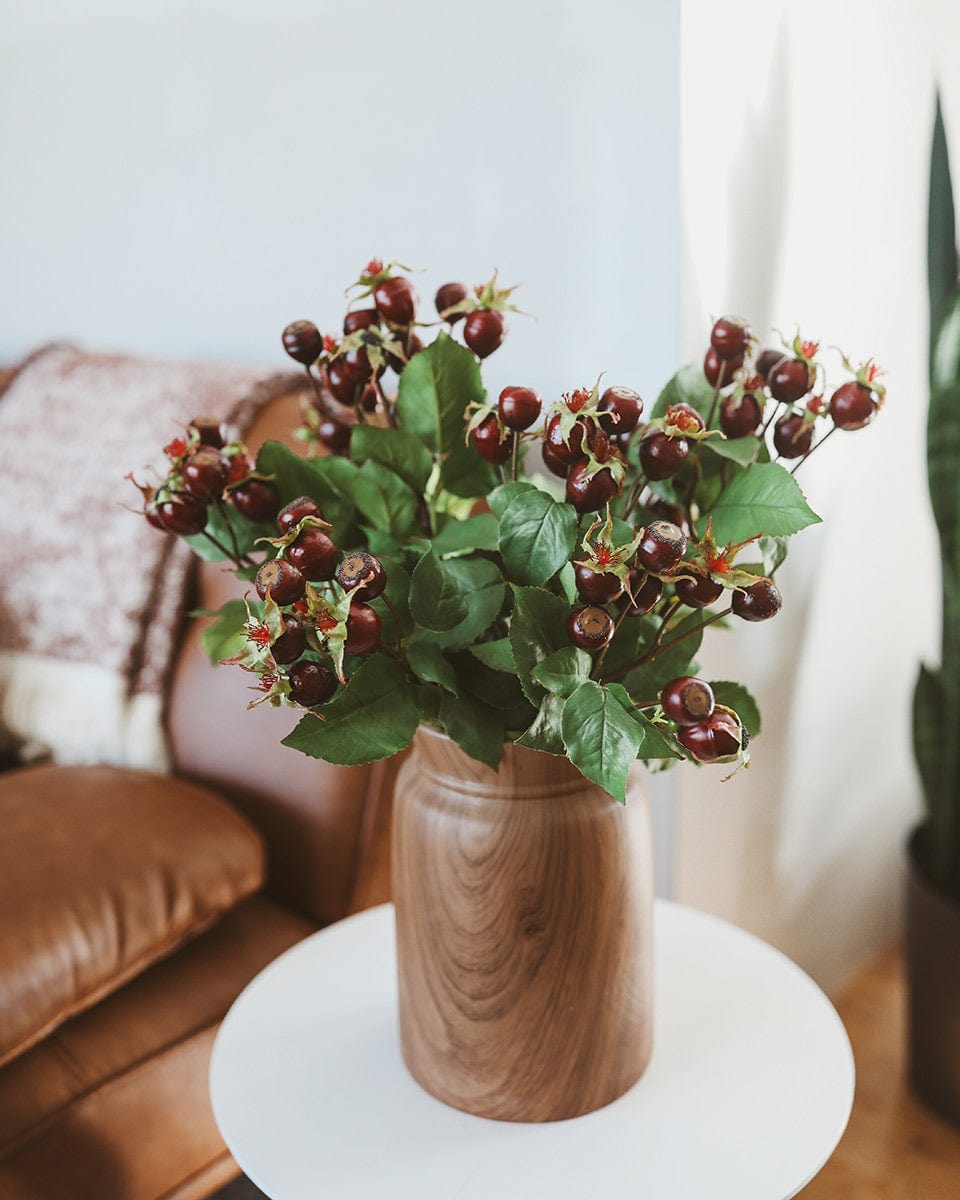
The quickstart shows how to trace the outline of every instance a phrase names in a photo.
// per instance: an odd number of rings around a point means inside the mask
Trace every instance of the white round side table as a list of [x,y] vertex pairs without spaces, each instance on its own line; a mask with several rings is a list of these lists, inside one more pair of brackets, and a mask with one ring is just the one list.
[[658,901],[656,911],[656,991],[655,1048],[651,1066],[633,1089],[604,1109],[570,1121],[532,1125],[497,1122],[464,1114],[428,1096],[408,1075],[400,1057],[397,1023],[393,911],[389,904],[349,918],[301,942],[270,964],[240,995],[220,1028],[211,1060],[210,1083],[214,1114],[227,1145],[246,1174],[273,1200],[567,1200],[627,1196],[666,1200],[787,1200],[815,1175],[836,1147],[848,1120],[854,1092],[854,1066],[847,1034],[827,998],[796,965],[760,940],[724,922],[672,903]]

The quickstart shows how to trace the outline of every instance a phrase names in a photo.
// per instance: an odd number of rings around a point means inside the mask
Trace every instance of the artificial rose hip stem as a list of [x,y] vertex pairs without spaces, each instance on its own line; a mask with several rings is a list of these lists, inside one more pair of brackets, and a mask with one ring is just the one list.
[[610,675],[607,682],[612,682],[623,678],[633,670],[650,662],[669,649],[679,644],[694,634],[733,612],[731,606],[714,614],[695,628],[659,646],[654,653],[648,653]]
[[216,498],[214,502],[216,508],[228,530],[233,553],[231,557],[238,566],[243,564],[252,565],[250,560],[241,555],[235,532],[223,504],[222,499]]
[[828,432],[813,445],[806,455],[802,456],[791,470],[790,474],[795,474],[803,463],[809,459],[815,451],[829,439],[836,430],[838,426],[833,426]]

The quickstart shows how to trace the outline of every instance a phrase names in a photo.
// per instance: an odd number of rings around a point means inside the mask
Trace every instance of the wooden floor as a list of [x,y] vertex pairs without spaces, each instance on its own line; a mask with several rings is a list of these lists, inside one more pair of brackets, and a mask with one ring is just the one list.
[[834,1156],[810,1185],[800,1192],[801,1200],[960,1200],[960,1130],[932,1115],[915,1097],[905,1081],[905,1006],[902,955],[892,951],[856,980],[836,1004],[850,1037],[857,1066],[857,1092],[849,1127]]

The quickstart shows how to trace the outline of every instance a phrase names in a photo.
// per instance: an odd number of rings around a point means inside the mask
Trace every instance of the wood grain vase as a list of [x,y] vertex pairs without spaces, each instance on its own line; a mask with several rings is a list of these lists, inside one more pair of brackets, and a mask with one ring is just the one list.
[[408,1070],[426,1090],[449,1105],[476,1115],[512,1121],[540,1122],[575,1117],[612,1103],[639,1079],[649,1061],[652,1041],[652,933],[653,872],[648,810],[638,776],[624,807],[583,777],[567,760],[507,744],[499,773],[474,761],[443,735],[422,727],[397,780],[392,855],[393,894],[396,910],[401,1048]]

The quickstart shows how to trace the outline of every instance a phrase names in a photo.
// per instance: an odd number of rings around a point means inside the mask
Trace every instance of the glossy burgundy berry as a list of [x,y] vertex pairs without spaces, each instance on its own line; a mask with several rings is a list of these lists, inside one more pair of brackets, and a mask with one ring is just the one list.
[[326,381],[330,392],[339,403],[346,405],[353,405],[357,391],[357,381],[351,374],[346,364],[342,358],[332,359],[326,369]]
[[658,520],[647,525],[643,531],[637,553],[638,562],[649,570],[658,573],[668,573],[680,563],[686,550],[687,540],[682,530],[676,525],[668,521]]
[[224,447],[225,441],[220,421],[213,417],[196,417],[190,423],[189,428],[196,432],[202,445],[218,449]]
[[670,437],[661,430],[654,430],[643,437],[639,446],[639,456],[641,465],[648,479],[655,481],[670,478],[680,470],[689,453],[689,441],[682,437]]
[[410,325],[415,319],[417,303],[417,294],[410,280],[401,276],[382,280],[376,287],[373,294],[377,310],[391,324],[402,326]]
[[229,493],[229,498],[240,513],[253,522],[266,522],[275,518],[280,508],[280,497],[274,485],[267,480],[251,479],[240,484]]
[[376,308],[364,308],[351,311],[346,314],[343,323],[343,332],[345,336],[378,325],[379,315]]
[[157,502],[154,498],[145,503],[142,511],[149,524],[156,529],[165,532],[167,531],[159,515]]
[[163,528],[168,531],[183,536],[190,536],[203,532],[207,521],[207,507],[203,502],[194,496],[184,493],[177,493],[156,505],[156,515]]
[[687,534],[688,530],[686,516],[679,505],[675,505],[660,497],[654,496],[644,502],[644,506],[648,512],[659,518],[670,522],[677,526]]
[[877,408],[877,403],[870,389],[856,381],[851,381],[842,385],[834,392],[829,405],[830,416],[837,428],[850,431],[860,429],[870,422]]
[[726,360],[720,358],[712,346],[706,352],[703,366],[704,374],[712,387],[725,386],[733,382],[735,373],[743,366],[743,355]]
[[813,382],[809,365],[804,359],[784,356],[771,368],[766,378],[772,395],[778,401],[784,403],[795,403],[808,393]]
[[255,579],[255,587],[261,599],[267,599],[268,592],[275,603],[281,606],[291,604],[302,598],[305,592],[305,581],[301,572],[291,563],[283,559],[274,559],[263,563],[257,572]]
[[541,446],[541,452],[543,463],[552,474],[565,479],[569,471],[571,464],[566,458],[557,454],[548,442],[544,441]]
[[684,604],[693,608],[703,608],[715,602],[723,592],[723,586],[708,576],[698,576],[694,577],[682,576],[675,581],[675,590],[677,598]]
[[762,412],[760,403],[754,393],[745,393],[739,397],[732,396],[724,398],[720,404],[719,419],[721,429],[730,438],[738,438],[748,436],[754,433],[761,422]]
[[667,683],[660,693],[660,701],[666,716],[681,726],[689,726],[708,719],[714,713],[715,701],[712,689],[708,683],[696,677],[690,676],[681,676]]
[[592,605],[573,610],[567,619],[567,629],[569,640],[577,647],[592,652],[600,650],[610,642],[615,629],[615,623],[611,615],[603,608]]
[[778,454],[787,459],[800,458],[810,452],[815,428],[812,424],[804,424],[803,415],[789,412],[775,423],[773,441]]
[[452,326],[466,315],[462,312],[456,313],[446,316],[447,310],[462,302],[468,296],[468,289],[463,283],[451,282],[441,286],[436,292],[435,305],[438,314]]
[[763,578],[746,588],[734,590],[732,598],[732,609],[735,615],[747,621],[758,622],[773,618],[782,608],[782,599],[778,589],[770,580]]
[[538,420],[542,407],[542,401],[537,392],[529,388],[510,385],[501,391],[498,401],[498,408],[501,419],[505,425],[514,430],[526,430]]
[[767,379],[773,367],[777,365],[785,356],[785,352],[781,349],[768,348],[762,351],[757,360],[756,365],[757,373]]
[[503,464],[510,459],[516,437],[515,433],[504,430],[496,413],[491,413],[470,431],[470,439],[477,452],[488,462],[495,464]]
[[318,504],[308,496],[301,496],[291,501],[281,508],[277,516],[277,522],[281,533],[286,533],[307,516],[314,517],[322,519],[322,513]]
[[626,596],[625,608],[628,616],[636,617],[645,615],[650,612],[661,598],[663,589],[663,584],[656,576],[648,575],[646,571],[633,567],[629,570],[628,581],[628,587],[633,599]]
[[721,360],[728,362],[739,358],[742,362],[751,338],[751,331],[748,321],[739,317],[723,317],[716,321],[712,329],[710,338],[711,348]]
[[295,663],[288,669],[287,676],[290,686],[290,695],[293,700],[304,707],[310,708],[326,703],[334,694],[338,687],[336,676],[328,667],[312,661],[305,660]]
[[611,386],[603,392],[598,405],[601,414],[600,425],[607,433],[620,435],[631,432],[636,428],[643,410],[643,402],[639,393],[632,389],[621,386]]
[[335,454],[344,453],[349,446],[351,435],[351,426],[329,417],[321,421],[317,429],[317,439]]
[[681,402],[669,406],[666,414],[668,423],[684,432],[696,433],[705,430],[706,422],[699,412],[691,405],[685,402]]
[[676,732],[677,741],[698,761],[704,763],[727,760],[737,757],[748,741],[746,732],[736,719],[725,710],[717,708],[712,716],[704,721],[683,727]]
[[271,645],[271,653],[274,659],[278,664],[285,665],[292,663],[299,659],[306,649],[306,633],[302,624],[293,616],[286,614],[282,617],[283,631]]
[[371,381],[365,385],[361,392],[359,402],[364,411],[370,413],[375,412],[380,405],[382,397],[382,393],[378,384],[376,381]]
[[365,551],[355,551],[345,557],[336,573],[337,580],[345,591],[353,591],[353,599],[357,601],[366,601],[381,595],[385,588],[387,581],[386,571],[378,559]]
[[189,493],[205,503],[209,503],[220,497],[229,477],[229,467],[217,449],[202,446],[185,460],[182,467],[183,485]]
[[618,597],[622,590],[621,580],[615,573],[596,571],[582,564],[576,564],[575,569],[576,588],[580,596],[589,604],[600,605],[608,603]]
[[346,623],[346,639],[343,652],[352,656],[363,656],[368,654],[380,644],[382,633],[382,622],[377,612],[365,603],[353,603],[350,608]]
[[306,527],[294,541],[284,549],[284,558],[296,566],[307,580],[315,582],[332,579],[336,572],[339,551],[327,533],[317,527]]
[[372,378],[373,370],[367,351],[363,346],[352,350],[345,351],[337,361],[342,362],[343,368],[356,385],[362,386]]
[[574,464],[567,476],[565,494],[566,500],[580,513],[599,510],[618,493],[619,486],[609,468],[604,467],[589,475],[591,464],[586,458]]
[[565,441],[561,429],[561,418],[558,413],[548,419],[545,430],[545,442],[558,460],[565,461],[569,466],[583,456],[585,441],[589,443],[590,431],[586,422],[578,419],[569,431]]
[[500,312],[487,309],[479,309],[467,314],[464,324],[464,339],[466,344],[479,358],[484,359],[494,352],[502,343],[506,328],[504,318]]
[[303,365],[309,366],[323,353],[323,339],[315,323],[305,320],[291,322],[284,330],[282,336],[283,347],[289,356]]

